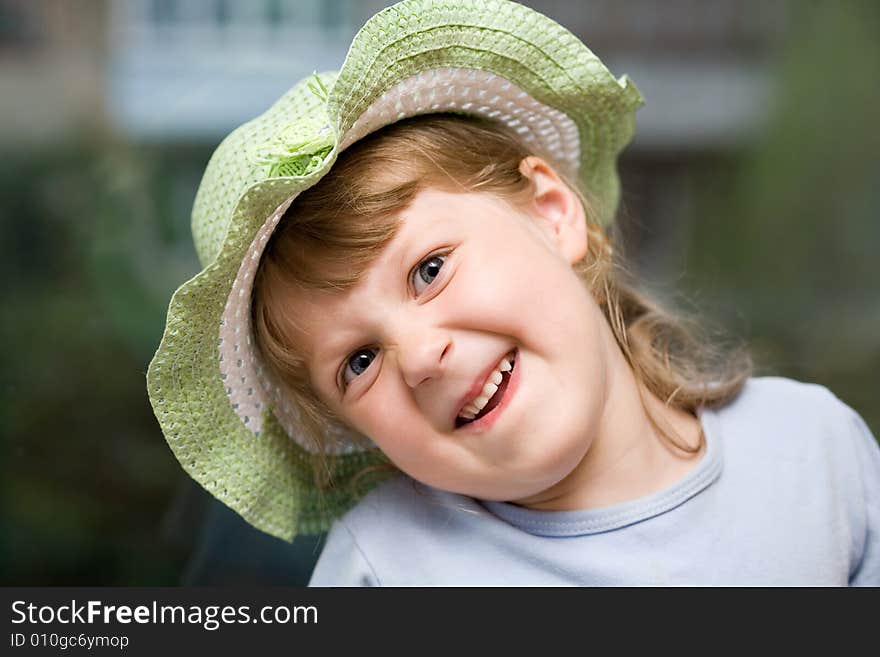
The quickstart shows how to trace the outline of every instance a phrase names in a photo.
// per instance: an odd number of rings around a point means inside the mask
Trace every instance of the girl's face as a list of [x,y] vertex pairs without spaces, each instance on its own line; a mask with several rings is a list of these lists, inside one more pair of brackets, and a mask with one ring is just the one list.
[[[430,486],[489,500],[521,501],[545,491],[571,473],[584,457],[597,431],[616,361],[609,355],[616,346],[600,309],[570,266],[585,254],[587,237],[583,210],[578,199],[542,161],[529,157],[536,196],[527,209],[517,209],[493,195],[424,190],[401,215],[398,233],[357,286],[343,293],[316,291],[297,293],[290,304],[308,360],[311,379],[320,397],[356,429],[371,438],[398,468]],[[503,373],[500,387],[483,395],[484,385],[506,355],[514,355],[513,371]],[[463,410],[478,395],[491,397],[475,421],[464,423]]]

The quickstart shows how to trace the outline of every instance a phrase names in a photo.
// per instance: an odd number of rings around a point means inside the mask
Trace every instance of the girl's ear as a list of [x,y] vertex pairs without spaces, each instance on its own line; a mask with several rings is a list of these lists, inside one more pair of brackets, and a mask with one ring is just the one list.
[[528,156],[521,161],[519,171],[532,182],[532,197],[529,204],[528,213],[549,243],[572,265],[586,255],[588,238],[585,212],[579,197],[558,175],[547,162],[537,156]]

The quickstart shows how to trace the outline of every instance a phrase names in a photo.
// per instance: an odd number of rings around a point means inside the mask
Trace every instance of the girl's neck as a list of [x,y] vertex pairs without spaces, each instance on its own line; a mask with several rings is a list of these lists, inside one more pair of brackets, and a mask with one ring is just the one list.
[[[596,508],[632,501],[665,489],[681,479],[696,466],[705,451],[701,425],[698,419],[689,413],[665,404],[638,382],[612,338],[611,358],[616,359],[613,376],[609,381],[604,411],[597,432],[585,456],[572,472],[551,488],[531,498],[516,501],[519,505],[539,510],[562,511]],[[691,452],[676,447],[653,426],[648,412],[660,427],[677,438],[677,442],[699,450]]]

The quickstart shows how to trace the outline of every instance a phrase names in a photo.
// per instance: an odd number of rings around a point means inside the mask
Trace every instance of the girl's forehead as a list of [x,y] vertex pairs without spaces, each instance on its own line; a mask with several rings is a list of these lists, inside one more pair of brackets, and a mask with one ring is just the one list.
[[476,192],[451,192],[433,188],[420,191],[409,206],[400,212],[398,233],[391,244],[392,248],[453,231],[472,234],[476,236],[488,229],[493,230],[500,227],[498,222],[507,219],[511,219],[519,213],[508,203],[497,194]]
[[[429,187],[419,192],[409,206],[399,212],[395,218],[397,225],[395,235],[368,264],[354,286],[340,289],[329,286],[310,295],[313,302],[322,305],[343,305],[347,303],[358,303],[365,293],[378,294],[397,290],[401,281],[424,258],[441,249],[453,249],[463,242],[489,242],[499,245],[511,233],[515,223],[522,220],[521,212],[496,195],[489,193],[465,192],[451,192]],[[329,280],[346,272],[347,263],[344,259],[338,262],[321,264]]]

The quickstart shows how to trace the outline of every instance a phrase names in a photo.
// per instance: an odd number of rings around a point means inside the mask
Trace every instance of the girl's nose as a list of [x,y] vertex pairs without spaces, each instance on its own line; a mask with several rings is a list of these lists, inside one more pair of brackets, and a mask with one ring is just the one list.
[[398,357],[401,370],[405,381],[413,389],[426,380],[439,377],[446,368],[446,359],[451,350],[452,344],[449,334],[444,331],[434,330],[427,333],[423,330],[407,337],[405,341],[401,341]]

